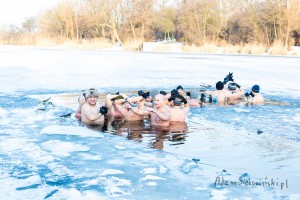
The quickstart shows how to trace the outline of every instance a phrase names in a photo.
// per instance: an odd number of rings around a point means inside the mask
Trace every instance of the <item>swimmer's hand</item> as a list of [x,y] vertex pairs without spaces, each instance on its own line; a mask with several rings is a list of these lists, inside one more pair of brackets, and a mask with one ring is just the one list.
[[150,92],[146,92],[142,95],[144,99],[148,98],[150,96]]
[[170,102],[174,100],[175,100],[175,95],[173,95],[167,100]]
[[250,96],[254,97],[254,93],[253,95],[252,90],[249,94],[248,92],[244,94],[246,95],[245,96],[248,98]]
[[108,108],[105,106],[101,106],[99,112],[100,113],[103,115],[107,113],[108,112]]
[[187,100],[181,95],[177,95],[179,96],[175,96],[180,99],[181,99],[181,101],[185,104],[187,104]]
[[223,83],[226,84],[228,83],[226,82],[233,81],[234,81],[233,76],[233,72],[230,73],[229,71],[229,73],[224,79]]
[[233,72],[229,73],[231,72],[229,72],[228,76],[227,76],[229,80],[230,81],[234,81],[233,76]]
[[128,102],[127,104],[126,102],[125,107],[127,110],[128,112],[132,107]]

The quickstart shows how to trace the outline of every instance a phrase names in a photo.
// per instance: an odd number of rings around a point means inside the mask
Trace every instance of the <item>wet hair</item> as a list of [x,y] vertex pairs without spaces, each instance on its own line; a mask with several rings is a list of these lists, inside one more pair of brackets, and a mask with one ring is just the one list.
[[216,89],[218,90],[222,90],[224,87],[224,83],[222,81],[218,81],[216,84]]

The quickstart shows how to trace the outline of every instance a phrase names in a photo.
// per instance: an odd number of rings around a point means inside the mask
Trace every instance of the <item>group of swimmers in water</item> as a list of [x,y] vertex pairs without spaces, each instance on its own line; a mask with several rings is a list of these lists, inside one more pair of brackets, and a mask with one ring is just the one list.
[[180,85],[169,93],[162,91],[154,90],[147,92],[141,90],[136,94],[127,95],[123,93],[109,94],[106,95],[104,104],[102,105],[98,100],[100,94],[96,89],[92,88],[82,92],[78,97],[79,106],[76,112],[75,116],[80,119],[84,123],[88,125],[103,125],[105,116],[117,118],[122,118],[126,121],[132,122],[135,121],[142,121],[145,117],[149,117],[151,126],[166,127],[173,123],[184,122],[189,111],[190,107],[195,107],[202,106],[209,103],[210,104],[224,105],[226,103],[231,104],[243,101],[254,104],[262,104],[264,100],[263,96],[259,93],[260,89],[259,85],[254,85],[252,88],[250,93],[245,93],[241,86],[234,81],[231,72],[224,79],[224,81],[218,81],[216,84],[216,90],[203,92],[201,95],[198,91],[194,90],[187,92]]

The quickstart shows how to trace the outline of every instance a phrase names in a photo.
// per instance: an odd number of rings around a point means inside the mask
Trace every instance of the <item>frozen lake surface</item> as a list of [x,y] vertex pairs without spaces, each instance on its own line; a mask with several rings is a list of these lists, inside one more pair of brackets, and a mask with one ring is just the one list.
[[[174,53],[136,53],[47,49],[27,47],[0,46],[0,178],[1,182],[0,199],[234,199],[300,199],[300,193],[300,89],[300,57],[230,55],[209,55]],[[183,131],[176,131],[160,134],[151,131],[147,122],[140,124],[130,124],[119,121],[109,123],[106,130],[96,130],[82,126],[73,116],[61,119],[60,115],[76,111],[77,105],[77,94],[83,89],[94,87],[104,94],[120,91],[130,92],[140,90],[161,89],[169,91],[179,85],[187,89],[198,89],[201,83],[212,85],[223,79],[229,72],[234,72],[234,79],[247,91],[255,84],[259,84],[268,103],[260,106],[246,106],[242,104],[222,107],[212,106],[191,109],[188,115],[186,126]],[[50,106],[44,111],[37,111],[37,102],[50,96],[54,106]]]

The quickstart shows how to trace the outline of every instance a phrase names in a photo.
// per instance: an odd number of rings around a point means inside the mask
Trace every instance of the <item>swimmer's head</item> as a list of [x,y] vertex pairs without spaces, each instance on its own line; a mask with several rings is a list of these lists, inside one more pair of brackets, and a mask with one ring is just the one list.
[[183,88],[180,84],[179,86],[177,86],[176,90],[180,90],[179,89],[183,90]]
[[159,90],[151,90],[150,92],[150,96],[154,99],[156,98],[154,97],[158,94],[160,94]]
[[179,95],[176,95],[174,101],[173,99],[174,106],[181,106],[183,102],[182,98],[179,97]]
[[199,94],[196,90],[192,90],[190,93],[190,98],[193,99],[198,99],[199,95]]
[[224,87],[224,85],[222,81],[218,81],[216,84],[216,89],[218,90],[222,90]]
[[165,95],[163,96],[167,95],[167,92],[163,91],[160,91],[160,94]]
[[259,85],[255,85],[252,87],[252,91],[256,93],[259,93],[260,89],[260,86]]
[[183,88],[180,84],[179,87],[178,85],[176,89],[180,95],[183,95],[184,91],[183,92]]
[[228,89],[231,90],[236,90],[236,83],[230,82],[228,85]]
[[171,96],[178,95],[179,94],[177,90],[173,89],[171,92]]
[[154,99],[154,106],[157,108],[164,106],[164,97],[165,99],[164,95],[160,94],[157,94]]
[[95,89],[93,88],[88,89],[85,93],[86,97],[86,98],[93,97],[98,97],[99,96],[99,92]]

